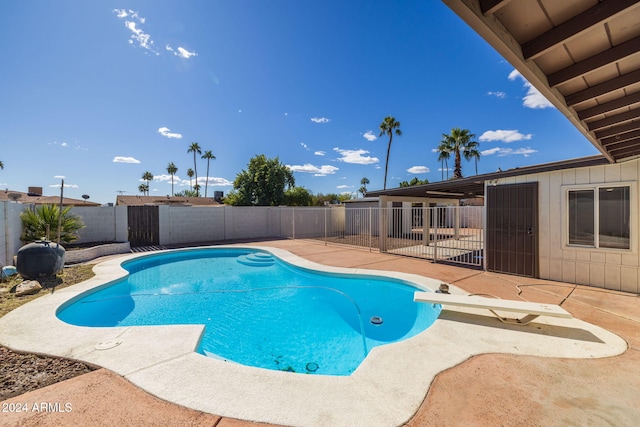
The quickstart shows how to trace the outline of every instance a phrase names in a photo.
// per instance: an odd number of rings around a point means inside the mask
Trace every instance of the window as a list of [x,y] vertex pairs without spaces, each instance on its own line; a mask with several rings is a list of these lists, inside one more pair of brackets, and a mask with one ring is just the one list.
[[630,249],[630,186],[600,186],[590,189],[568,190],[568,244],[573,245],[601,248]]

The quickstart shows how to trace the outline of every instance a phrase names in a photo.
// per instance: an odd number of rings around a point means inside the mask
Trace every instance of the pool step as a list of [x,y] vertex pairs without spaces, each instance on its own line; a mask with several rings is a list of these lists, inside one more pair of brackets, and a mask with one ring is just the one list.
[[240,256],[237,259],[238,262],[244,265],[253,266],[270,266],[274,264],[274,259],[272,255],[268,253],[264,252],[258,252]]

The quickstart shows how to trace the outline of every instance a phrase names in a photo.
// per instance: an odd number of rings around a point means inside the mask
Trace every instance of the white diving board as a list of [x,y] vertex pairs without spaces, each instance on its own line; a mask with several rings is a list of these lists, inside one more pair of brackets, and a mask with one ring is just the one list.
[[[572,318],[571,314],[561,307],[557,305],[530,302],[489,298],[479,296],[467,295],[458,295],[430,292],[414,292],[414,302],[421,302],[463,307],[486,309],[490,311],[500,320],[505,323],[513,323],[522,325],[526,325],[539,316],[546,316],[564,318]],[[496,313],[495,310],[519,313],[524,313],[527,315],[519,319],[504,317]]]

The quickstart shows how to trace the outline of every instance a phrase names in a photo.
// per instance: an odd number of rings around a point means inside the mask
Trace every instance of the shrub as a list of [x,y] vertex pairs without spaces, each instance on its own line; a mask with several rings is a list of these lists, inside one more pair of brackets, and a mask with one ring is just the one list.
[[[23,227],[23,232],[21,236],[21,240],[27,243],[42,239],[57,239],[60,210],[57,205],[42,205],[23,211],[20,215]],[[78,239],[77,232],[85,226],[80,217],[74,214],[70,213],[71,205],[62,210],[60,238],[61,242],[69,243]]]

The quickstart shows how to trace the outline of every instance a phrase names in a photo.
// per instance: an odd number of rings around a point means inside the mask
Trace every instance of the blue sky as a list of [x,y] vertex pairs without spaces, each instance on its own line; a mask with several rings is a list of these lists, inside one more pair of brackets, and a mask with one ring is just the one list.
[[[394,138],[389,162],[388,189],[414,177],[438,182],[443,175],[434,150],[443,135],[455,127],[468,128],[480,143],[479,173],[596,154],[596,150],[558,111],[547,103],[507,62],[440,1],[251,0],[143,1],[10,0],[1,2],[0,49],[6,53],[0,67],[0,159],[6,168],[0,171],[0,188],[26,192],[28,186],[43,186],[45,195],[58,195],[62,176],[65,181],[65,196],[79,198],[85,193],[98,203],[114,202],[117,194],[136,195],[143,172],[150,171],[156,178],[151,183],[151,195],[170,195],[172,186],[165,167],[173,161],[178,168],[175,191],[190,188],[186,169],[193,168],[193,155],[186,150],[193,141],[216,156],[209,167],[209,196],[216,190],[231,191],[234,178],[255,154],[277,157],[294,170],[296,184],[316,193],[357,192],[362,177],[370,178],[369,190],[382,188],[388,138],[379,136],[378,124],[389,114],[401,123],[402,136]],[[206,174],[206,162],[200,159],[197,166],[203,188]],[[463,161],[463,175],[475,175],[475,164]]]

